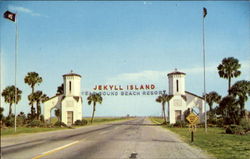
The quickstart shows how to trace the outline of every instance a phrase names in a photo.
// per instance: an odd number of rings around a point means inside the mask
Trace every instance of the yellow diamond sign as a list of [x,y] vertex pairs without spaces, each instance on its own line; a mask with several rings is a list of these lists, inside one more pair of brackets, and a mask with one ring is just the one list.
[[195,124],[199,119],[199,117],[195,114],[192,112],[185,118],[189,121],[190,124]]

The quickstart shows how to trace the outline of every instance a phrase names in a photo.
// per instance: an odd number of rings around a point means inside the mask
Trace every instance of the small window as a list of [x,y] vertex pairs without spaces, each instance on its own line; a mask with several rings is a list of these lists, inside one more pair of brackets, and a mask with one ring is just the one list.
[[179,90],[178,79],[177,81],[176,79],[176,85],[177,93]]
[[69,91],[71,91],[71,80],[69,83]]

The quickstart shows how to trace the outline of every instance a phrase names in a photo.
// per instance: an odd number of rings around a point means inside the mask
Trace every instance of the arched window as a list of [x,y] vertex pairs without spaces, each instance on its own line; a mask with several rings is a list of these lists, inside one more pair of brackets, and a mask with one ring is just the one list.
[[71,93],[71,80],[69,83],[69,90]]
[[177,93],[179,90],[178,79],[177,81],[176,79],[176,85]]

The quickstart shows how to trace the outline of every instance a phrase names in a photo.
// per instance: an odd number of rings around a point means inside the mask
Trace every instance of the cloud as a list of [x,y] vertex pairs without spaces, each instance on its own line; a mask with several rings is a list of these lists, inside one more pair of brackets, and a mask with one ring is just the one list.
[[[133,73],[125,73],[119,74],[113,77],[109,78],[108,78],[106,83],[110,83],[114,84],[119,83],[136,83],[140,82],[144,83],[151,82],[158,82],[166,80],[167,76],[168,73],[173,72],[173,70],[159,71],[149,70],[145,70],[145,71]],[[203,74],[203,66],[198,66],[196,67],[189,68],[183,69],[178,70],[181,72],[187,73],[185,74],[189,75],[196,75]],[[242,64],[241,71],[244,75],[243,79],[248,79],[249,81],[250,75],[249,76],[250,68],[250,60],[246,60],[246,61],[239,62]],[[213,63],[206,66],[206,73],[209,74],[217,74],[217,68],[218,64],[217,63]]]
[[19,12],[26,13],[32,16],[41,16],[46,17],[48,16],[44,16],[31,10],[27,8],[15,6],[9,6],[8,9],[14,11]]
[[116,76],[109,78],[107,83],[117,83],[121,82],[130,83],[138,82],[139,81],[145,83],[145,82],[149,82],[158,81],[160,79],[164,78],[164,76],[166,76],[168,72],[166,71],[157,71],[148,70],[144,71],[136,73],[126,73],[120,74]]
[[248,80],[250,80],[250,59],[248,59],[248,60],[240,62],[241,64],[241,71],[242,73],[243,79]]
[[146,5],[151,5],[153,3],[151,2],[144,1],[143,4]]

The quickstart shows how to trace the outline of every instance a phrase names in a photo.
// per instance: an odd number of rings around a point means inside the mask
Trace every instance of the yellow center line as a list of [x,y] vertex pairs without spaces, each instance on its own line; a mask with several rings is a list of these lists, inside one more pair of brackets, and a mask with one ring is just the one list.
[[31,159],[38,159],[53,153],[61,150],[73,145],[79,142],[80,141],[76,141],[71,143],[57,148],[43,153],[42,154],[37,156]]
[[109,132],[109,130],[105,131],[99,133],[100,135],[105,134]]

